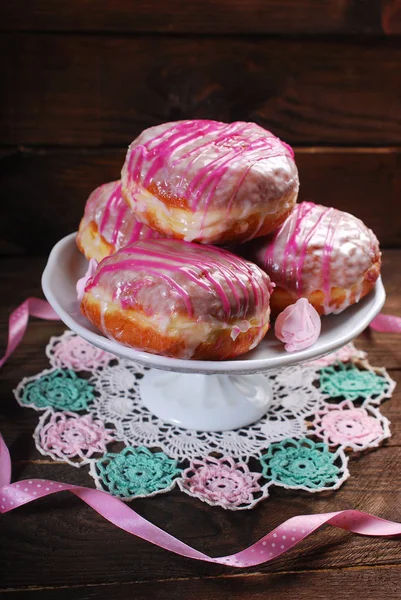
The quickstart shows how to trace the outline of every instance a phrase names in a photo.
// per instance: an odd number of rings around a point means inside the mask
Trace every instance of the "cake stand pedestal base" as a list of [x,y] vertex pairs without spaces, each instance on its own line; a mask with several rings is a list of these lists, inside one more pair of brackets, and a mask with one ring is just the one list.
[[171,372],[165,372],[153,369],[146,372],[144,378],[140,382],[140,391],[143,404],[152,413],[162,420],[173,423],[182,428],[203,431],[220,431],[236,429],[247,426],[257,421],[265,414],[272,395],[271,389],[268,382],[268,378],[261,374],[251,375],[218,375],[186,374]]
[[267,375],[268,369],[275,369],[314,359],[339,349],[360,334],[380,311],[385,301],[385,291],[380,278],[376,282],[374,289],[359,302],[338,315],[330,315],[323,319],[320,338],[311,347],[292,353],[286,352],[283,345],[275,338],[272,328],[254,351],[235,359],[219,361],[184,360],[151,354],[127,347],[104,336],[81,314],[76,289],[77,282],[87,272],[88,263],[76,246],[76,234],[74,233],[59,241],[52,250],[42,277],[43,291],[51,306],[69,328],[90,343],[105,351],[151,368],[140,382],[143,401],[146,407],[162,420],[172,422],[183,428],[201,431],[221,431],[241,428],[256,422],[265,414],[272,395]]

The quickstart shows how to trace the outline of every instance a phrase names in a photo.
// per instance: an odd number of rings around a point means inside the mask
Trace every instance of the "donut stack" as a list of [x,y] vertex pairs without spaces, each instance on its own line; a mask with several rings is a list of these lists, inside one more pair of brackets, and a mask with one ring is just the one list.
[[178,358],[220,360],[235,357],[255,347],[268,331],[271,307],[275,315],[300,298],[306,298],[320,314],[339,312],[356,302],[372,288],[380,272],[380,253],[377,238],[360,220],[347,213],[306,202],[296,204],[299,185],[298,174],[291,148],[268,131],[253,123],[237,122],[229,124],[204,120],[189,120],[156,126],[145,130],[129,147],[120,180],[102,185],[89,195],[77,237],[78,246],[88,259],[94,259],[100,264],[86,283],[80,309],[105,335],[136,349]]

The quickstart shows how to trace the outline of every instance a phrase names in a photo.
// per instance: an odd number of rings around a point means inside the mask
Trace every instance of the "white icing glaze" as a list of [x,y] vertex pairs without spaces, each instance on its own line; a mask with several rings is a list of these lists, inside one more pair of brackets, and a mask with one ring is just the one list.
[[[255,244],[255,260],[269,275],[274,283],[298,297],[307,296],[315,290],[323,290],[326,294],[325,305],[327,309],[331,288],[335,287],[344,288],[348,293],[345,303],[341,306],[340,311],[349,303],[350,287],[361,284],[364,273],[380,258],[379,242],[373,232],[359,219],[348,213],[311,203],[304,202],[297,205],[292,213],[274,235],[258,240]],[[359,293],[363,292],[360,285]]]
[[[229,125],[212,121],[183,121],[160,125],[145,130],[130,146],[122,172],[122,181],[124,194],[142,221],[146,223],[146,212],[150,204],[149,194],[156,199],[152,203],[158,212],[160,226],[167,235],[178,231],[187,241],[195,240],[209,242],[218,240],[219,236],[236,222],[257,214],[263,219],[267,215],[276,215],[290,209],[296,199],[299,184],[297,169],[290,148],[269,132],[253,123],[236,122]],[[181,219],[176,209],[181,207],[177,200],[182,201],[186,217]],[[250,238],[256,232],[250,232]]]
[[185,337],[186,357],[191,357],[195,349],[215,328],[235,330],[232,339],[253,327],[261,328],[258,342],[263,335],[270,316],[269,303],[271,287],[269,278],[259,267],[224,250],[212,247],[165,239],[155,239],[137,242],[108,257],[101,262],[94,277],[88,283],[85,292],[98,301],[100,307],[102,328],[108,334],[104,316],[107,310],[122,310],[127,312],[139,310],[145,323],[154,330],[173,336]]
[[84,215],[79,228],[78,239],[82,238],[82,231],[93,223],[97,226],[98,238],[95,242],[99,250],[100,244],[100,234],[114,251],[119,249],[130,243],[140,239],[146,239],[152,237],[160,237],[159,233],[154,231],[150,228],[136,219],[134,214],[122,197],[120,180],[116,180],[102,185],[95,189],[90,195],[86,203]]

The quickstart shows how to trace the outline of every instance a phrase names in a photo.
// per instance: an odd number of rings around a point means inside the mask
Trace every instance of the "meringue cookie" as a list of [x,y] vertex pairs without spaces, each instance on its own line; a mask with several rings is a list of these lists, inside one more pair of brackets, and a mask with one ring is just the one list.
[[321,321],[319,315],[315,309],[306,298],[299,298],[296,303],[285,308],[278,316],[275,323],[275,334],[277,338],[285,344],[285,350],[288,352],[295,352],[307,348],[315,343],[320,334],[321,328]]
[[92,258],[89,262],[88,268],[84,276],[77,281],[76,288],[78,301],[81,302],[84,296],[85,290],[86,285],[89,279],[95,274],[98,264],[96,260]]

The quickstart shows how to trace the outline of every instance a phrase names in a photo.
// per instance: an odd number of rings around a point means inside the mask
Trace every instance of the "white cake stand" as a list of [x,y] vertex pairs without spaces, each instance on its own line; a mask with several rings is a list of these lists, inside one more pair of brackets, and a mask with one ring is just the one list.
[[321,336],[311,348],[288,354],[271,330],[256,349],[238,358],[224,361],[207,361],[175,359],[139,351],[124,346],[102,335],[80,312],[76,294],[76,281],[86,273],[88,263],[76,246],[74,233],[57,242],[51,253],[42,278],[43,291],[48,301],[60,318],[68,327],[93,345],[118,356],[151,367],[140,383],[142,401],[151,412],[163,420],[172,422],[184,428],[202,431],[222,431],[246,426],[260,419],[265,413],[271,397],[271,390],[266,372],[270,369],[307,361],[335,351],[359,335],[380,311],[385,301],[385,292],[380,278],[372,292],[358,303],[338,315],[331,315],[323,318]]

